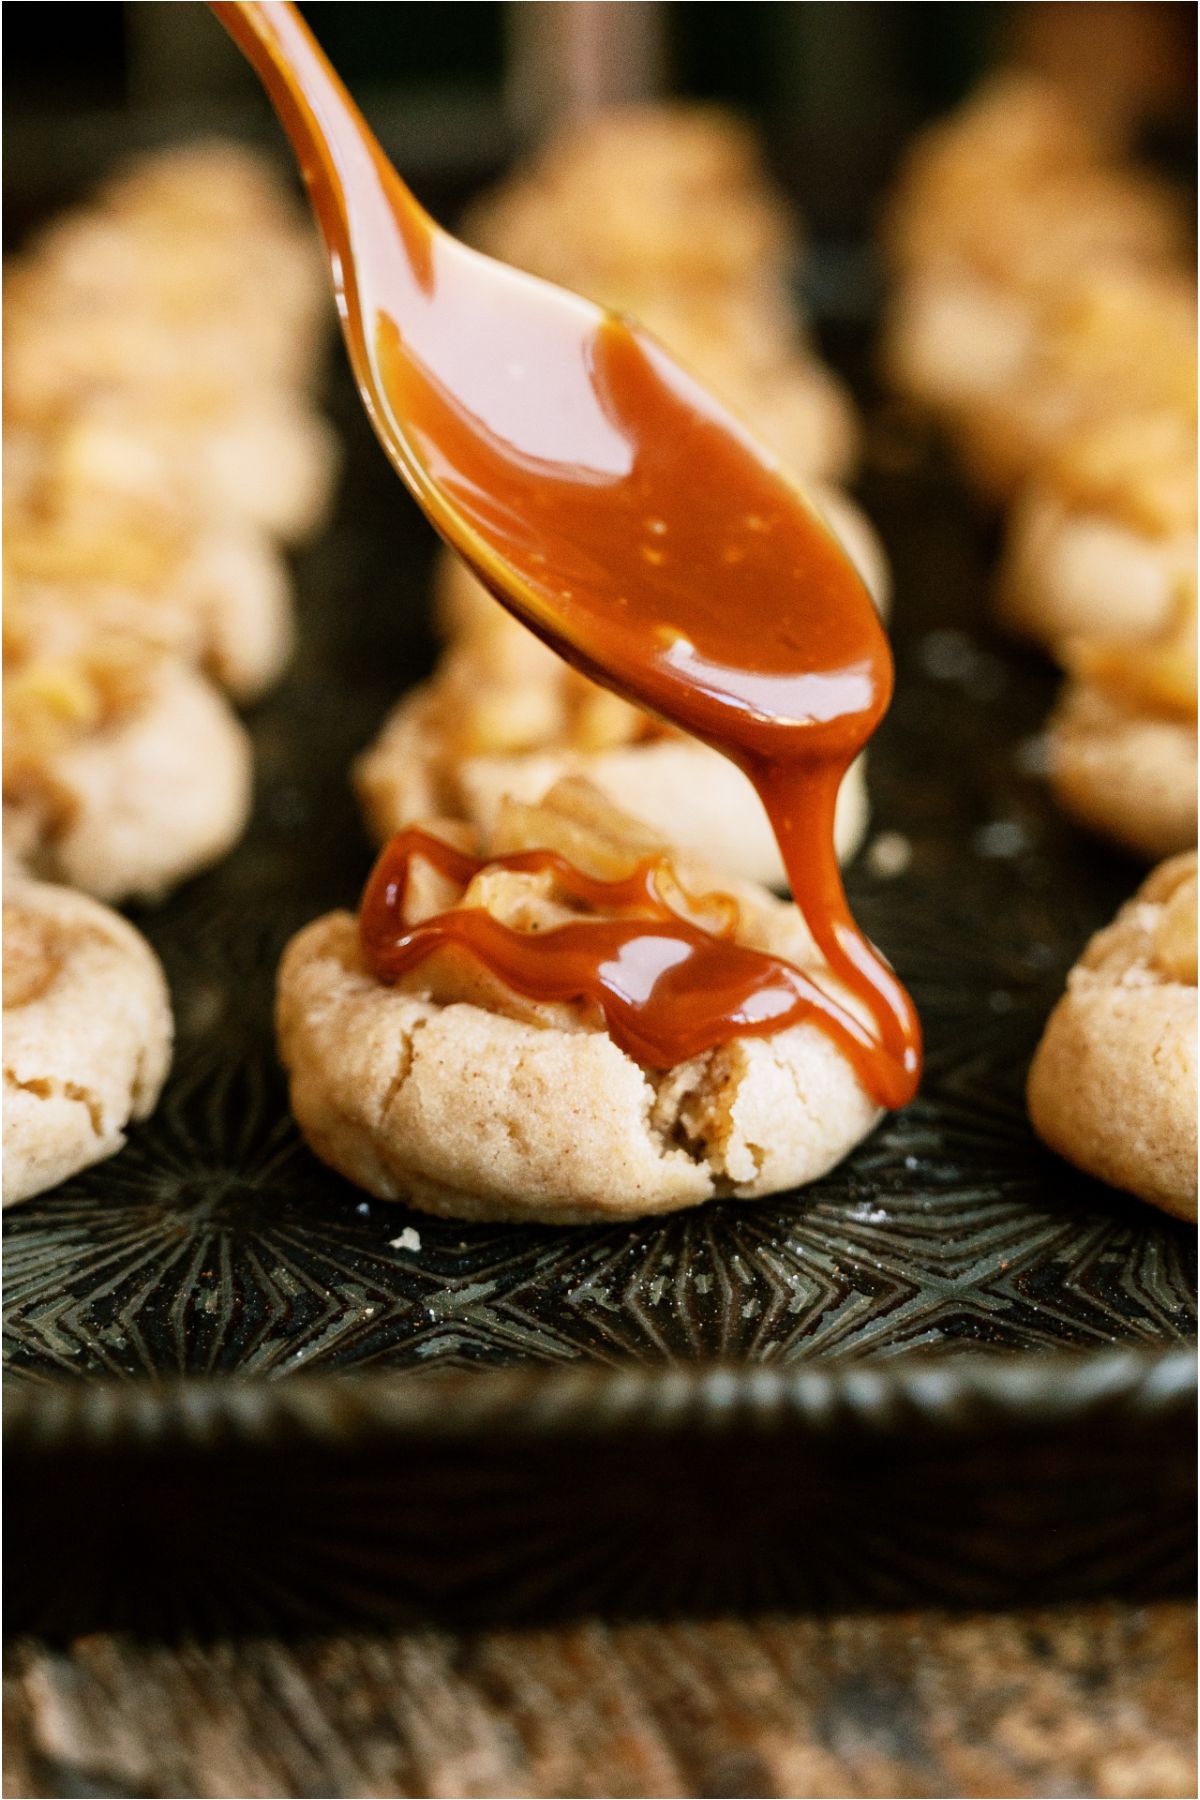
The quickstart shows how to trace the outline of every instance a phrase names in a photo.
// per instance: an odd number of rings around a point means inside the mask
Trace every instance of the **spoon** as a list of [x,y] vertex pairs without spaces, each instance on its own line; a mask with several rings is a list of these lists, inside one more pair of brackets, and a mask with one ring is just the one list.
[[729,755],[755,783],[779,840],[794,896],[831,968],[859,995],[879,1031],[873,1090],[885,1106],[911,1098],[920,1064],[919,1031],[911,1000],[849,915],[834,847],[833,816],[840,779],[887,709],[892,665],[885,634],[859,576],[817,511],[750,432],[635,324],[468,248],[433,222],[398,176],[293,4],[215,3],[216,13],[256,70],[292,142],[329,255],[338,310],[358,390],[384,449],[429,520],[497,598],[578,669]]

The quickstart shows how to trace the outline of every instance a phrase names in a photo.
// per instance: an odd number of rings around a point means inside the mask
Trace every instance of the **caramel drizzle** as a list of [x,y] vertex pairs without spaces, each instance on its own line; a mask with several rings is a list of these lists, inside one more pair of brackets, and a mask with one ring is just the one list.
[[[476,858],[415,827],[395,835],[378,858],[363,895],[359,925],[363,952],[376,979],[393,984],[442,949],[461,950],[514,991],[532,1000],[595,1005],[614,1043],[643,1066],[666,1069],[696,1057],[735,1036],[769,1036],[809,1019],[821,1025],[869,1086],[878,1045],[867,1027],[800,969],[785,960],[734,941],[738,909],[733,901],[721,929],[708,930],[683,919],[662,895],[659,880],[672,873],[666,857],[645,857],[622,879],[590,877],[556,851],[531,850],[490,858]],[[479,907],[454,908],[410,926],[403,917],[412,864],[417,857],[463,888],[485,867],[527,874],[549,873],[571,900],[618,917],[581,918],[538,932],[515,930]]]

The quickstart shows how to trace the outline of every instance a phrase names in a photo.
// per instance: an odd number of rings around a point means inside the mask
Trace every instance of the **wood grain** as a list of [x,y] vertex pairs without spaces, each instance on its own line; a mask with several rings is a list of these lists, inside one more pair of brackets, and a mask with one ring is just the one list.
[[26,1797],[91,1795],[202,1796],[1186,1796],[1195,1794],[1195,1608],[1179,1603],[1140,1609],[1113,1603],[1061,1611],[955,1617],[921,1613],[610,1627],[595,1621],[553,1631],[358,1635],[286,1643],[265,1639],[171,1646],[96,1635],[57,1649],[27,1639],[5,1658],[5,1795]]

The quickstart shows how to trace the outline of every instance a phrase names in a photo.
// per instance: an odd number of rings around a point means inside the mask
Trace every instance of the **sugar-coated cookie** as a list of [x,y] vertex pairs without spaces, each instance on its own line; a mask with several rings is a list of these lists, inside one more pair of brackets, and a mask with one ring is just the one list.
[[167,987],[158,960],[138,931],[108,908],[76,892],[44,883],[16,880],[7,886],[3,911],[4,1042],[3,1199],[6,1206],[49,1188],[122,1148],[127,1126],[152,1112],[170,1064],[173,1028]]
[[1158,867],[1132,901],[1089,943],[1047,1025],[1028,1077],[1028,1104],[1035,1129],[1051,1147],[1087,1171],[1178,1216],[1195,1221],[1197,1212],[1197,1070],[1196,857],[1193,851]]
[[[753,1198],[815,1179],[843,1157],[870,1129],[879,1113],[848,1062],[817,1026],[803,1022],[764,1039],[737,1039],[668,1071],[644,1068],[622,1051],[587,1008],[525,1000],[470,964],[420,965],[393,987],[381,983],[367,966],[353,915],[334,912],[294,937],[280,965],[277,1030],[297,1122],[315,1153],[367,1191],[441,1214],[465,1218],[592,1222],[670,1211],[719,1197]],[[634,822],[617,819],[596,794],[565,783],[539,807],[503,807],[489,851],[563,842],[578,864],[581,851],[617,855],[628,868],[653,840]],[[823,965],[795,908],[745,884],[734,884],[739,938],[819,973]],[[485,869],[464,893],[441,895],[429,909],[486,904],[496,917],[523,919],[525,929],[571,915],[541,877],[507,875]],[[690,895],[712,887],[695,865],[681,860],[675,866]]]

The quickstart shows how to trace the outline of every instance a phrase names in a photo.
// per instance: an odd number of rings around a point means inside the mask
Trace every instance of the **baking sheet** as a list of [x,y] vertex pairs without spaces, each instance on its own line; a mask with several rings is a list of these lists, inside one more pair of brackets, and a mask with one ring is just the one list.
[[[1190,1481],[1178,1460],[1194,1402],[1195,1233],[1075,1172],[1039,1146],[1023,1113],[1022,1079],[1042,1024],[1086,938],[1138,884],[1138,868],[1059,819],[1042,791],[1036,734],[1056,685],[1051,670],[992,631],[986,603],[992,532],[935,448],[905,417],[870,393],[868,339],[848,327],[838,359],[858,377],[872,421],[861,499],[882,534],[895,570],[896,702],[871,751],[872,834],[848,879],[855,912],[910,986],[924,1020],[929,1060],[920,1098],[808,1191],[606,1228],[469,1226],[364,1197],[312,1158],[290,1122],[270,1024],[275,966],[290,933],[329,906],[353,905],[372,858],[347,783],[348,766],[400,691],[432,665],[426,606],[433,539],[375,447],[339,364],[331,401],[345,431],[348,466],[334,529],[299,559],[300,651],[286,681],[252,716],[259,785],[252,828],[229,861],[136,918],[164,960],[176,1008],[179,1048],[162,1104],[119,1156],[6,1216],[6,1372],[17,1387],[9,1459],[29,1533],[53,1541],[46,1491],[115,1483],[51,1584],[26,1591],[29,1616],[88,1617],[97,1566],[113,1574],[112,1521],[165,1504],[153,1478],[128,1479],[130,1454],[171,1475],[181,1526],[229,1502],[229,1465],[212,1489],[196,1472],[237,1445],[261,1494],[295,1494],[297,1454],[312,1494],[350,1444],[371,1455],[375,1477],[434,1466],[429,1409],[379,1400],[399,1371],[441,1382],[460,1433],[442,1484],[404,1492],[451,1551],[479,1526],[450,1474],[473,1456],[479,1483],[498,1444],[526,1431],[574,1442],[597,1408],[619,1424],[622,1466],[640,1468],[646,1506],[665,1491],[655,1383],[699,1383],[671,1425],[674,1471],[765,1382],[834,1383],[839,1405],[817,1416],[784,1400],[764,1410],[751,1436],[826,1472],[819,1529],[798,1561],[796,1520],[778,1522],[791,1561],[765,1558],[777,1592],[820,1598],[832,1496],[854,1493],[864,1421],[903,1459],[928,1425],[940,1445],[935,1463],[905,1464],[912,1499],[952,1468],[976,1472],[967,1514],[986,1492],[1026,1502],[1024,1527],[994,1525],[982,1594],[1003,1594],[1014,1547],[1055,1517],[1061,1546],[1073,1541],[1060,1510],[1065,1483],[1074,1491],[1077,1586],[1163,1584],[1187,1562]],[[254,1528],[198,1584],[170,1574],[176,1595],[249,1594]],[[930,1592],[955,1565],[943,1506],[942,1555],[912,1559],[884,1592]],[[395,1546],[396,1489],[385,1484],[373,1514],[380,1543]],[[580,1491],[578,1480],[533,1459],[549,1494]],[[399,1581],[404,1606],[440,1588],[432,1576]],[[1115,1391],[1121,1403],[1098,1425],[1096,1404]],[[136,1556],[122,1591],[146,1590]],[[300,1582],[280,1577],[269,1590],[295,1599]],[[356,1380],[365,1410],[342,1418]],[[705,1389],[713,1363],[729,1387]],[[1057,1591],[1043,1566],[1035,1593]],[[743,1568],[726,1596],[747,1593]]]

